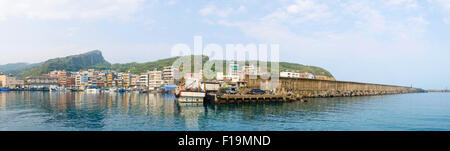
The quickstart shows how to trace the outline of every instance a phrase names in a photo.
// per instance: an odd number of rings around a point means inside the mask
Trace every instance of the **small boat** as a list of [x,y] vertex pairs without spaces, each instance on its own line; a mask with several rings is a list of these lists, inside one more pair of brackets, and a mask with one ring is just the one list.
[[205,98],[206,94],[205,92],[197,91],[180,91],[179,96],[177,100],[180,103],[203,103]]
[[164,84],[163,84],[159,87],[158,92],[163,93],[171,93],[171,92],[173,93],[177,87],[176,85]]
[[11,90],[8,88],[0,87],[0,91],[9,92]]
[[101,91],[101,87],[99,86],[89,86],[86,90],[87,93],[100,93]]

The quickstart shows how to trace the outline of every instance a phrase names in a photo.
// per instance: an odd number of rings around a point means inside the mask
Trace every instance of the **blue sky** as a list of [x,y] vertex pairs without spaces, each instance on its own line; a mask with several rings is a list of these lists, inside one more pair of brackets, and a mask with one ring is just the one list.
[[322,67],[332,72],[338,80],[391,84],[429,88],[444,88],[450,86],[450,72],[447,68],[450,64],[450,0],[286,0],[229,0],[225,1],[135,0],[0,0],[0,64],[19,62],[39,62],[51,58],[86,52],[90,50],[101,49],[108,61],[115,63],[152,61],[170,56],[170,50],[173,45],[179,43],[193,44],[193,36],[203,36],[204,43],[230,44],[269,43],[280,44],[280,60]]

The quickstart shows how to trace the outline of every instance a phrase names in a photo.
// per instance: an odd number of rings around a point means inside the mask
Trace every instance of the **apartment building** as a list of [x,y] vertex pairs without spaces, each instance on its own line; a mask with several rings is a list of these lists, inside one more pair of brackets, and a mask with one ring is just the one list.
[[34,76],[30,77],[27,77],[27,83],[31,86],[58,86],[58,79],[57,77],[47,76]]
[[145,89],[149,87],[149,77],[150,77],[148,73],[142,73],[141,75],[140,73],[137,83],[138,88],[140,88]]
[[179,71],[178,69],[171,66],[166,66],[168,67],[164,67],[162,74],[162,79],[163,79],[165,84],[173,84],[175,83],[175,79],[179,77]]
[[24,81],[22,80],[15,79],[17,78],[15,77],[4,75],[0,75],[0,87],[1,87],[18,88],[19,86],[19,88],[24,86]]
[[148,71],[149,77],[149,88],[151,89],[155,89],[159,87],[160,85],[164,84],[164,82],[162,78],[162,71],[157,71],[157,69],[152,70],[154,71]]

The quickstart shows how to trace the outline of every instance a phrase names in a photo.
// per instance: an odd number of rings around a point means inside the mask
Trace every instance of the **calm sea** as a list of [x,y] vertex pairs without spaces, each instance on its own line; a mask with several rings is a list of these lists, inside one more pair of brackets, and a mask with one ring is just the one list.
[[306,103],[297,102],[285,103],[251,104],[229,105],[194,105],[178,104],[173,95],[163,94],[140,94],[136,93],[122,94],[51,93],[47,92],[0,92],[0,130],[4,131],[13,130],[35,130],[92,131],[128,130],[135,131],[199,131],[217,130],[222,131],[236,130],[241,131],[265,131],[269,130],[280,131],[298,131],[321,130],[330,131],[337,130],[352,131],[365,130],[388,131],[395,130],[418,131],[433,131],[450,130],[450,93],[424,93],[380,96],[362,97],[309,99]]

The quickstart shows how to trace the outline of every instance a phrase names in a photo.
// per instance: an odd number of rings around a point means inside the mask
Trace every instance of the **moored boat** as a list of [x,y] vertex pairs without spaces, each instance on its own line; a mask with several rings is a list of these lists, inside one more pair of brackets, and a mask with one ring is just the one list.
[[163,93],[174,93],[174,92],[177,87],[176,85],[170,84],[163,84],[159,87],[158,92]]
[[0,91],[2,91],[7,92],[11,90],[9,88],[1,87],[0,86]]
[[99,86],[89,86],[86,90],[87,93],[100,93],[101,91],[101,87]]
[[180,91],[179,96],[177,100],[180,103],[203,103],[205,98],[206,94],[205,92],[197,91]]

